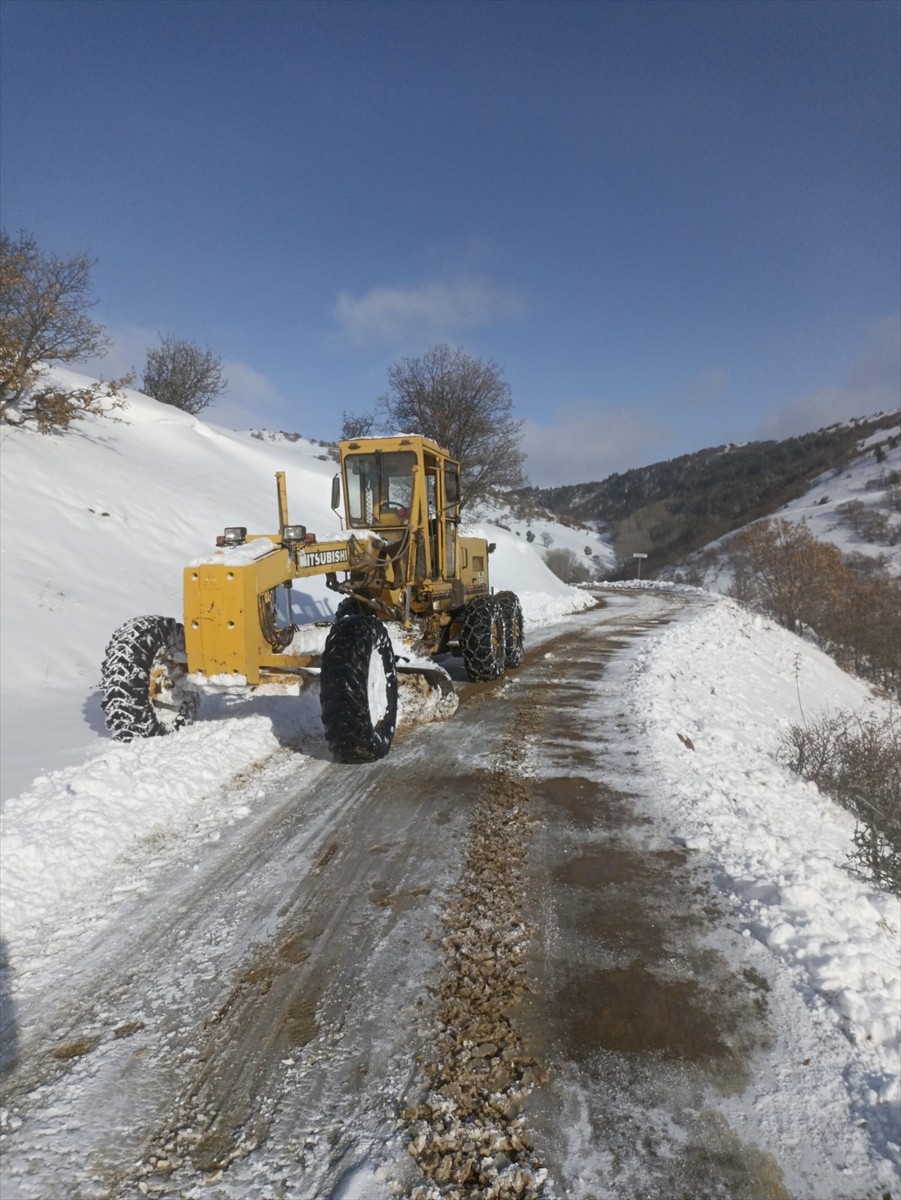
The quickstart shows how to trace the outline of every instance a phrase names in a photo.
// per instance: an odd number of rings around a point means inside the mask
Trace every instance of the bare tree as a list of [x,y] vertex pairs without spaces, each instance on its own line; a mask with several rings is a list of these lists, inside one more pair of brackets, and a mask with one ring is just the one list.
[[160,333],[161,347],[149,350],[143,374],[142,389],[146,394],[159,401],[176,407],[194,416],[211,404],[227,387],[227,379],[223,376],[221,359],[215,356],[209,348],[204,349],[184,339]]
[[373,432],[376,417],[370,414],[355,414],[344,410],[342,414],[341,439],[350,440],[370,436]]
[[42,430],[67,426],[71,420],[85,412],[104,413],[102,398],[113,398],[121,408],[120,387],[131,381],[127,379],[71,390],[48,385],[38,388],[43,364],[80,362],[103,353],[110,344],[102,326],[92,321],[87,311],[94,303],[89,294],[90,272],[94,262],[82,253],[65,259],[42,251],[31,234],[22,231],[15,239],[4,231],[0,233],[0,419],[34,420]]
[[378,407],[384,416],[386,429],[423,434],[445,447],[461,464],[462,505],[484,498],[492,488],[514,488],[526,483],[522,471],[524,456],[519,447],[522,422],[512,418],[512,397],[509,385],[502,377],[502,368],[493,362],[483,362],[443,343],[430,348],[420,358],[405,358],[388,368],[390,392],[379,400]]

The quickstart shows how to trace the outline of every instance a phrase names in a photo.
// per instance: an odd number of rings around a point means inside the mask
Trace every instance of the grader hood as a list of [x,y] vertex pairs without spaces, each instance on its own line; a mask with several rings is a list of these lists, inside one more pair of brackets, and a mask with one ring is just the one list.
[[279,586],[290,587],[291,581],[341,571],[364,570],[376,563],[381,539],[354,535],[337,541],[279,543],[269,536],[258,536],[240,543],[221,546],[188,565],[184,572],[184,611],[185,639],[189,674],[207,676],[242,675],[251,686],[260,682],[260,671],[266,668],[283,671],[313,666],[314,657],[308,654],[294,655],[286,651],[294,631],[277,627],[276,590]]

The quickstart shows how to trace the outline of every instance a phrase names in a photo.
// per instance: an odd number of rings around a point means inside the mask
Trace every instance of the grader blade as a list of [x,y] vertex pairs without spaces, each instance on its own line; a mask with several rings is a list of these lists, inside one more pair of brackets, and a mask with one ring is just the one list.
[[448,719],[453,715],[459,704],[453,681],[444,669],[436,664],[428,666],[397,664],[397,676],[399,688],[398,699],[398,725],[409,727]]

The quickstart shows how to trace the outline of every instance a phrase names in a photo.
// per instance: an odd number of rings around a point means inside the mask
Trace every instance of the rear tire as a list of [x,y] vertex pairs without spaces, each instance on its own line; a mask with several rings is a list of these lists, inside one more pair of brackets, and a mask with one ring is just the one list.
[[173,619],[160,616],[141,616],[128,621],[115,632],[106,648],[101,677],[102,707],[108,729],[116,740],[127,743],[135,739],[166,735],[194,722],[200,695],[187,686],[184,627]]
[[472,600],[466,604],[463,611],[462,626],[459,640],[466,671],[471,680],[480,681],[493,680],[503,675],[505,667],[505,634],[503,613],[493,597],[483,596]]
[[358,763],[378,760],[389,753],[396,725],[398,690],[395,654],[384,624],[374,616],[349,614],[336,621],[330,630],[323,654],[320,682],[321,715],[327,743],[335,759],[347,763]]
[[519,667],[523,663],[524,653],[524,626],[522,608],[518,597],[511,591],[503,591],[495,594],[495,599],[501,610],[503,616],[505,633],[505,665],[506,669]]

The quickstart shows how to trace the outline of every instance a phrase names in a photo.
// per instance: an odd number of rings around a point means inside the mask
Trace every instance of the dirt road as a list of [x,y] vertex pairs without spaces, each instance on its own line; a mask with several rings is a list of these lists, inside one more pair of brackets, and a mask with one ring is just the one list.
[[768,1044],[766,979],[741,963],[741,946],[683,851],[655,821],[636,736],[616,710],[615,665],[624,640],[645,635],[686,600],[646,594],[588,613],[528,653],[522,669],[491,685],[460,684],[461,706],[454,719],[400,736],[388,760],[360,768],[329,763],[323,749],[293,777],[289,755],[235,786],[267,790],[267,799],[210,846],[177,849],[150,895],[121,903],[91,943],[77,947],[60,987],[22,1020],[20,1064],[5,1083],[4,1198],[299,1197],[335,1200],[440,1197],[782,1197],[781,1175],[753,1127],[736,1132],[717,1101],[742,1092],[756,1051]]

